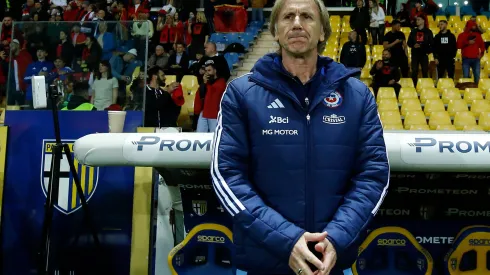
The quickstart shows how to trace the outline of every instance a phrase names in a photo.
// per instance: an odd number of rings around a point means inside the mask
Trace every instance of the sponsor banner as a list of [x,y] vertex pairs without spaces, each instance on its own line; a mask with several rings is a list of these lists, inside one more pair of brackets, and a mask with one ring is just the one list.
[[[60,187],[58,203],[55,207],[54,214],[52,248],[53,257],[62,265],[63,270],[73,271],[77,274],[90,274],[97,263],[103,262],[112,274],[129,274],[131,249],[134,167],[88,167],[75,160],[84,194],[87,199],[92,215],[92,219],[97,230],[104,249],[104,254],[97,254],[87,227],[82,219],[84,215],[65,156],[61,162]],[[9,129],[9,138],[7,154],[7,164],[4,192],[1,248],[3,257],[2,274],[30,274],[37,269],[36,254],[40,246],[42,225],[44,217],[44,207],[48,178],[51,168],[50,164],[53,156],[54,134],[51,111],[8,111],[5,122]],[[107,112],[60,112],[60,122],[62,141],[72,146],[75,140],[87,134],[107,131]],[[133,133],[142,121],[142,112],[127,112],[124,131]]]

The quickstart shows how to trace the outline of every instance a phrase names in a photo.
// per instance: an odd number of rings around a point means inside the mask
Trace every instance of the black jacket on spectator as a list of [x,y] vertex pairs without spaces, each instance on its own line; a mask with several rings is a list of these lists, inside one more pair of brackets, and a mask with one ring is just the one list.
[[369,10],[367,7],[359,8],[355,7],[350,16],[349,22],[352,29],[365,29],[369,28],[370,19]]
[[343,45],[340,57],[340,63],[347,67],[353,67],[360,68],[364,67],[364,66],[366,62],[366,52],[365,47],[362,43],[348,41]]
[[435,37],[434,39],[433,54],[435,59],[442,59],[446,60],[453,59],[455,58],[457,51],[456,38],[454,34],[449,30],[447,30],[446,33],[439,32]]
[[176,105],[173,100],[169,93],[161,89],[154,89],[147,85],[146,87],[145,116],[144,127],[177,127],[177,120],[181,110],[181,107]]
[[61,45],[61,55],[60,57],[66,62],[67,66],[68,64],[71,68],[75,53],[73,44],[69,41],[67,41],[62,44]]
[[[433,48],[433,34],[431,30],[430,32],[430,29],[424,27],[423,29],[414,28],[411,32],[409,38],[407,42],[408,46],[412,48],[412,55],[417,54],[429,54],[432,52]],[[414,48],[415,43],[416,44],[420,44],[422,46],[419,48]]]
[[223,78],[227,81],[231,75],[229,67],[227,62],[224,56],[218,55],[216,56],[210,57],[204,56],[200,61],[200,67],[204,66],[206,61],[211,60],[209,59],[213,60],[217,69],[217,73],[218,77],[222,77]]
[[[176,75],[178,83],[179,82],[180,82],[183,76],[188,73],[189,62],[190,60],[186,52],[182,53],[182,56],[179,63],[177,63],[176,58],[177,58],[176,53],[173,54],[169,57],[168,62],[166,67],[167,71],[167,74],[174,75]],[[181,67],[179,68],[172,68],[172,66],[174,66],[177,65]]]
[[373,77],[373,86],[382,87],[387,87],[392,86],[388,84],[391,80],[395,80],[397,83],[400,79],[400,73],[397,66],[393,65],[390,61],[383,61],[383,66],[379,71],[376,67],[376,61],[374,64],[371,70],[370,69],[370,73]]

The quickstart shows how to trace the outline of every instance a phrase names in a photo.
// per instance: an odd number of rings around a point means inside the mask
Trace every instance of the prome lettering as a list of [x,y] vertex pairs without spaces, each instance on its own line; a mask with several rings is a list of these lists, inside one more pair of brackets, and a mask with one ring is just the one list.
[[163,151],[164,149],[170,151],[196,151],[200,150],[209,151],[211,150],[211,140],[204,140],[206,141],[184,139],[180,140],[168,139],[161,139],[156,136],[142,136],[140,140],[134,143],[138,145],[137,147],[137,151],[142,151],[144,146],[159,145],[159,151]]
[[433,138],[415,138],[415,143],[409,143],[410,146],[416,146],[416,153],[421,153],[423,147],[437,147],[440,153],[469,153],[490,152],[490,140],[483,144],[477,141],[465,141],[463,140],[455,142],[456,141],[438,141]]

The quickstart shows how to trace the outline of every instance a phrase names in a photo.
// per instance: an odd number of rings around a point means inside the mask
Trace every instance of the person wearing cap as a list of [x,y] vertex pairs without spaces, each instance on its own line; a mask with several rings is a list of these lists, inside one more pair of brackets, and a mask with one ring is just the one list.
[[470,67],[474,77],[474,83],[478,83],[480,76],[480,60],[483,56],[485,52],[485,44],[480,33],[476,24],[473,20],[469,20],[466,24],[464,32],[458,35],[457,41],[457,45],[458,49],[461,49],[462,60],[463,74],[464,78],[470,78]]
[[54,64],[46,59],[48,55],[47,50],[43,48],[39,48],[36,53],[37,57],[37,61],[30,64],[27,69],[24,78],[24,83],[28,86],[26,91],[25,96],[26,103],[32,106],[32,101],[33,97],[32,93],[31,80],[33,76],[43,76],[47,77],[50,72],[54,69]]
[[429,61],[428,56],[433,50],[433,36],[432,31],[425,26],[425,17],[421,16],[417,16],[416,21],[417,27],[412,30],[409,37],[407,45],[412,48],[411,55],[411,59],[412,79],[415,85],[417,84],[419,68],[419,65],[422,69],[422,78],[428,78],[428,69]]
[[384,49],[389,49],[391,53],[391,60],[392,64],[396,66],[400,69],[402,77],[408,78],[409,74],[408,55],[408,48],[406,38],[403,32],[400,31],[401,26],[401,22],[397,20],[392,20],[392,28],[390,32],[386,33],[384,37],[383,44]]
[[73,94],[70,98],[66,107],[65,107],[60,110],[67,111],[65,110],[78,111],[95,111],[97,110],[95,106],[91,104],[89,100],[88,99],[88,93],[89,87],[88,83],[82,82],[78,83],[75,83],[74,86],[73,90]]
[[112,75],[119,80],[119,90],[118,103],[125,102],[126,98],[126,86],[132,83],[132,79],[133,73],[137,67],[141,67],[143,63],[135,58],[139,55],[138,54],[137,50],[133,48],[126,52],[122,52],[121,48],[114,52],[112,57],[109,61],[112,71]]

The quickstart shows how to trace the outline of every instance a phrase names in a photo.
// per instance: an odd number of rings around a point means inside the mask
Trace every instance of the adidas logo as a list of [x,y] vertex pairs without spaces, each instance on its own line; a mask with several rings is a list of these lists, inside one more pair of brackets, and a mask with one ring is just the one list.
[[281,101],[279,99],[275,99],[271,104],[266,107],[270,109],[285,108]]

